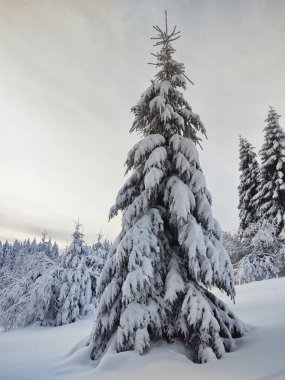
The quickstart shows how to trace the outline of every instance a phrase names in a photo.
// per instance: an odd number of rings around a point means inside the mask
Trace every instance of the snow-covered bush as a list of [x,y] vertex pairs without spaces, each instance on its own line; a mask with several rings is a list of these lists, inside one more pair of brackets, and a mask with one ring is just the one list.
[[221,243],[221,232],[219,224],[212,216],[211,196],[206,186],[198,155],[199,133],[205,134],[205,129],[198,115],[194,113],[180,90],[186,90],[186,79],[184,65],[171,58],[174,51],[171,42],[178,37],[177,32],[168,33],[166,24],[166,32],[155,26],[158,33],[157,44],[161,49],[157,56],[158,73],[133,110],[136,118],[130,131],[138,131],[143,137],[129,152],[126,163],[127,171],[133,172],[119,192],[115,204],[110,211],[110,217],[116,216],[119,211],[123,211],[121,232],[114,242],[97,286],[97,293],[100,298],[96,320],[89,342],[92,359],[99,358],[104,352],[113,334],[117,352],[132,350],[142,354],[150,348],[152,340],[160,338],[171,340],[175,338],[182,340],[192,355],[193,360],[200,363],[222,356],[224,352],[232,347],[232,339],[241,336],[244,332],[243,325],[224,303],[207,290],[214,286],[224,291],[231,297],[235,297],[233,269],[228,255]]
[[222,243],[224,247],[228,253],[231,259],[231,262],[234,264],[239,261],[243,257],[249,253],[248,249],[242,241],[241,243],[240,236],[235,232],[223,232],[222,241]]
[[13,272],[13,276],[5,273],[2,278],[4,286],[2,286],[0,300],[0,325],[7,330],[14,328],[25,326],[36,321],[40,321],[46,325],[48,318],[53,319],[51,310],[56,303],[56,293],[58,277],[58,265],[47,257],[45,254],[38,254],[35,261],[35,256],[27,257],[22,270],[17,273]]
[[[4,244],[0,243],[0,259],[1,263],[0,270],[0,323],[6,330],[17,327],[26,325],[38,320],[42,320],[46,308],[52,295],[57,269],[56,260],[58,256],[58,247],[56,243],[52,244],[50,239],[48,246],[52,250],[47,250],[41,249],[41,243],[37,244],[35,238],[31,244],[29,238],[21,243],[16,239],[12,245],[6,242]],[[51,255],[48,254],[49,251],[54,253]]]
[[254,281],[272,278],[283,272],[285,265],[284,257],[285,247],[284,242],[279,239],[277,235],[278,226],[273,222],[261,219],[259,222],[249,225],[244,233],[243,244],[248,254],[235,264],[235,278],[237,284],[241,284]]
[[274,261],[274,257],[264,253],[258,253],[254,252],[249,254],[242,258],[238,265],[236,269],[236,274],[235,276],[236,284],[242,284],[250,282],[273,278],[277,276],[278,270],[275,262]]

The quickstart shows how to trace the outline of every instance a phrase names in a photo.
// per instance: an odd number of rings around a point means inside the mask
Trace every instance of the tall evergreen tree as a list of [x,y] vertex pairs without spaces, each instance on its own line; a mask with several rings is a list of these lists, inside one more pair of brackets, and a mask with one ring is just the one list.
[[283,228],[283,233],[285,237],[285,232],[284,228],[285,224],[285,131],[280,127],[279,122],[280,115],[278,115],[274,108],[270,107],[264,130],[264,143],[260,151],[261,160],[261,164],[259,180],[258,193],[255,197],[255,203],[257,206],[260,217],[264,218],[273,222],[278,226],[278,234],[280,234]]
[[240,183],[238,188],[239,192],[239,205],[238,205],[240,221],[239,230],[239,235],[241,239],[244,232],[249,225],[249,224],[254,223],[258,220],[256,206],[254,205],[253,198],[257,193],[258,181],[259,167],[256,155],[251,144],[244,138],[240,137],[240,148],[239,153],[240,163],[239,167],[240,173]]
[[116,351],[134,350],[141,354],[149,350],[151,340],[159,338],[171,339],[176,337],[181,339],[192,353],[194,361],[205,362],[213,358],[220,358],[225,350],[230,350],[232,338],[243,335],[243,326],[223,302],[216,298],[208,289],[215,285],[233,298],[235,294],[232,267],[230,260],[220,241],[221,231],[218,223],[212,216],[210,194],[206,188],[205,181],[199,161],[196,145],[200,141],[199,132],[205,135],[205,129],[198,115],[194,113],[179,89],[186,90],[186,78],[184,65],[174,60],[172,42],[180,36],[176,29],[169,33],[166,20],[165,32],[157,26],[153,27],[158,33],[155,44],[162,49],[154,56],[158,59],[155,64],[158,69],[155,79],[141,97],[138,103],[132,110],[135,116],[131,130],[141,133],[143,137],[129,152],[126,163],[127,171],[133,172],[119,192],[115,204],[110,211],[110,217],[115,216],[119,210],[123,211],[121,232],[114,243],[102,272],[97,289],[100,300],[97,317],[89,342],[91,349],[91,356],[94,360],[102,355],[112,335],[115,334]]

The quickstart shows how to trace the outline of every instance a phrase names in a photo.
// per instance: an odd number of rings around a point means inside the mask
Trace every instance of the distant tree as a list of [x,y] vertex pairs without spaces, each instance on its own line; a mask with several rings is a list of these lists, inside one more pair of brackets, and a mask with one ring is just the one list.
[[256,155],[251,144],[244,138],[240,137],[240,163],[239,167],[240,173],[240,183],[238,188],[239,192],[239,205],[238,205],[240,221],[239,230],[239,235],[242,239],[244,232],[249,225],[249,224],[257,222],[258,218],[257,213],[256,206],[253,201],[253,199],[257,193],[258,182],[259,166],[257,160]]
[[243,334],[243,326],[226,305],[207,290],[215,285],[233,298],[235,294],[232,264],[221,243],[221,231],[218,223],[212,215],[210,194],[207,189],[198,156],[199,132],[205,135],[205,129],[198,115],[194,113],[180,90],[186,90],[186,78],[184,65],[174,60],[172,42],[179,37],[175,29],[169,34],[166,22],[166,31],[154,26],[158,34],[156,46],[162,47],[156,55],[158,71],[155,78],[132,110],[136,116],[131,131],[138,131],[143,137],[129,152],[126,163],[127,171],[132,170],[132,174],[120,191],[110,213],[110,218],[122,210],[122,230],[112,246],[107,262],[103,269],[97,289],[100,300],[97,317],[90,339],[91,356],[94,360],[103,354],[110,339],[114,333],[116,351],[134,350],[141,354],[150,349],[150,341],[159,338],[170,340],[178,336],[192,353],[195,362],[205,362],[213,358],[220,358],[226,350],[230,350],[232,339]]
[[8,241],[4,241],[6,242],[2,245],[2,253],[1,266],[8,266],[10,262],[12,248]]
[[58,260],[59,258],[59,248],[57,243],[55,241],[52,245],[50,253],[50,256],[52,260]]
[[30,249],[30,253],[32,254],[36,252],[38,252],[38,245],[35,238],[34,238],[31,244]]
[[10,257],[10,267],[12,270],[14,262],[17,257],[21,251],[21,243],[16,239],[13,244],[10,251],[11,252]]
[[28,239],[26,240],[24,240],[24,241],[21,248],[24,258],[25,257],[30,253],[31,245],[30,240]]
[[285,131],[280,127],[279,122],[280,117],[274,109],[271,106],[266,121],[267,125],[264,129],[264,143],[260,151],[261,162],[258,191],[257,195],[254,197],[255,203],[258,208],[260,217],[276,223],[277,227],[277,234],[285,235],[285,231],[284,227],[285,223]]

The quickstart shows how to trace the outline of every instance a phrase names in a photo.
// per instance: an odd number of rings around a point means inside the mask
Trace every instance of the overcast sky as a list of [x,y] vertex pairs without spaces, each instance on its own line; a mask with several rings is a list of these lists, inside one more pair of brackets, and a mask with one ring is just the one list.
[[[238,173],[238,134],[244,136],[259,149],[262,143],[262,131],[269,105],[274,106],[280,114],[285,116],[285,1],[225,0],[128,1],[88,0],[0,0],[0,240],[38,236],[43,229],[47,229],[51,236],[64,244],[68,240],[73,229],[73,221],[79,217],[84,226],[87,241],[91,242],[99,231],[112,238],[120,231],[120,217],[108,224],[108,212],[115,199],[117,192],[124,182],[124,162],[128,151],[139,137],[129,132],[133,117],[130,111],[150,82],[156,69],[146,63],[152,60],[150,53],[155,51],[149,38],[154,35],[152,25],[164,23],[164,9],[168,10],[170,26],[176,24],[181,31],[181,38],[177,41],[175,58],[185,64],[187,75],[196,83],[184,94],[195,112],[199,113],[207,129],[209,140],[204,142],[200,156],[208,187],[213,197],[214,214],[226,231],[238,227],[237,197]],[[280,124],[285,125],[284,116]]]

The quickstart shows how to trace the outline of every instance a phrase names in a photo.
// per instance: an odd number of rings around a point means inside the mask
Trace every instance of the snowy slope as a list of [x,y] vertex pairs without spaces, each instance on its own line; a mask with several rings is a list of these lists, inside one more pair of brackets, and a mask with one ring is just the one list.
[[115,354],[110,347],[107,355],[98,363],[89,360],[87,350],[82,344],[82,340],[90,334],[93,317],[65,326],[53,328],[41,327],[37,325],[5,333],[0,333],[0,380],[50,380],[54,379],[85,380],[93,379],[100,380],[126,380],[159,379],[168,380],[177,379],[182,380],[186,379],[217,380],[229,379],[240,380],[280,380],[285,378],[285,278],[247,284],[236,287],[237,293],[236,305],[230,305],[241,319],[252,327],[246,336],[237,342],[235,351],[226,355],[220,360],[201,365],[192,363],[185,355],[183,346],[176,343],[170,344],[162,343],[154,345],[149,353],[143,356],[139,356],[131,352]]

